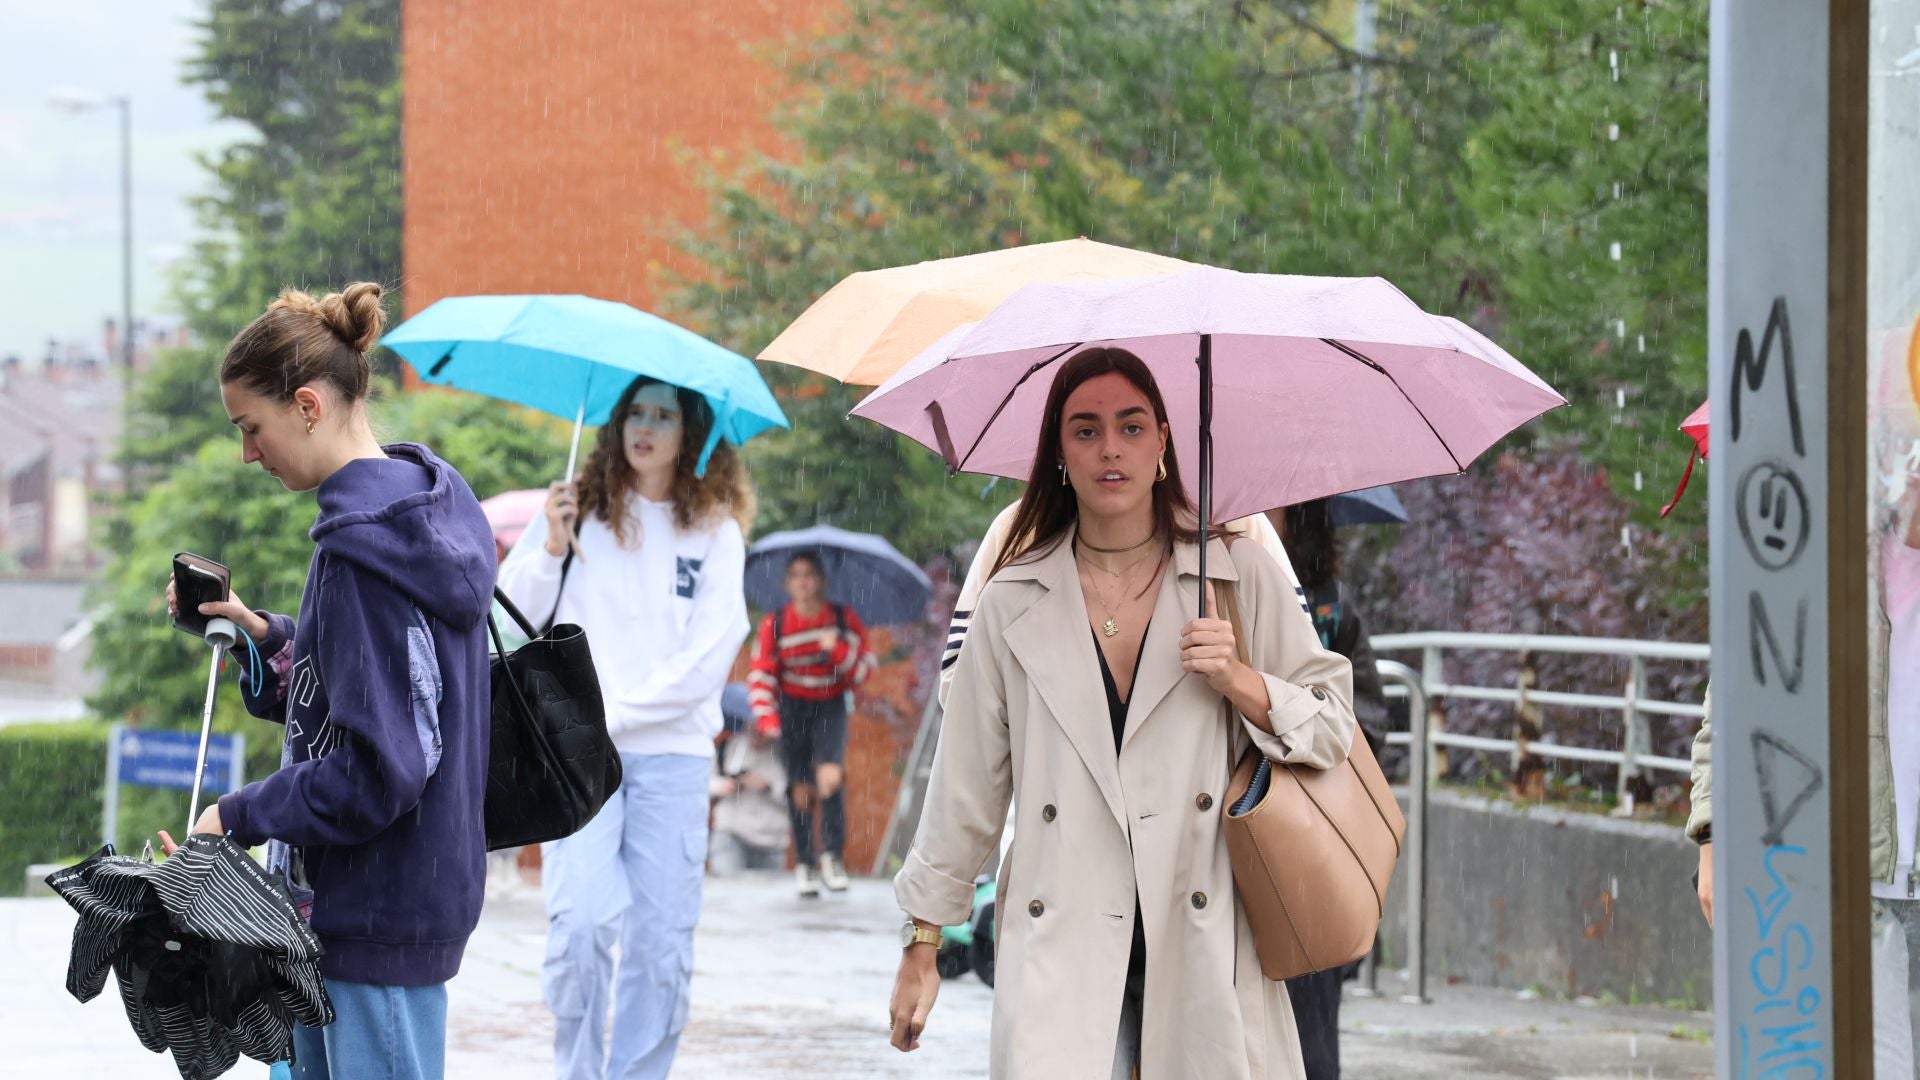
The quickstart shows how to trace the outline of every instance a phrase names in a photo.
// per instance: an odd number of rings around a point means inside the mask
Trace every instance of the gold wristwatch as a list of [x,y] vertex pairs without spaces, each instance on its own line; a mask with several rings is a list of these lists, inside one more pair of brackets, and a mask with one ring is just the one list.
[[902,927],[901,936],[903,950],[922,943],[933,945],[937,948],[941,942],[941,932],[937,929],[922,928],[912,920],[908,920]]

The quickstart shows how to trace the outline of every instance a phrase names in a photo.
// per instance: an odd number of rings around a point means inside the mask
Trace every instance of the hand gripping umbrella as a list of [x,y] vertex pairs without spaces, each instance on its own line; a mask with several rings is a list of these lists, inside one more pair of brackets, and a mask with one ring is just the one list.
[[[194,834],[165,862],[120,856],[106,846],[82,862],[48,876],[46,883],[78,912],[66,987],[83,1004],[99,994],[111,969],[136,1036],[150,1051],[171,1053],[183,1080],[211,1080],[232,1068],[242,1054],[266,1064],[292,1058],[292,1023],[318,1028],[332,1022],[333,1012],[317,966],[324,948],[299,915],[285,887],[226,838]],[[211,619],[206,636],[214,652],[189,816],[189,830],[196,820],[220,661],[240,632],[226,619]]]

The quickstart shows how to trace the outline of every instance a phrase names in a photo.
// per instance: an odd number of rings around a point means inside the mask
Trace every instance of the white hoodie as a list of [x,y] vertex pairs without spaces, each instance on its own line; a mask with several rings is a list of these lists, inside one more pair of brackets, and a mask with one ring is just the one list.
[[[585,631],[600,681],[609,732],[620,752],[643,754],[680,754],[713,757],[715,738],[721,729],[720,693],[749,629],[742,586],[745,546],[739,525],[729,516],[687,532],[675,527],[672,503],[649,501],[634,495],[627,500],[629,546],[621,547],[610,525],[591,515],[580,528],[579,552],[568,571],[554,622],[578,624]],[[499,585],[538,630],[554,610],[564,560],[544,550],[549,531],[544,513],[531,522],[500,568]]]

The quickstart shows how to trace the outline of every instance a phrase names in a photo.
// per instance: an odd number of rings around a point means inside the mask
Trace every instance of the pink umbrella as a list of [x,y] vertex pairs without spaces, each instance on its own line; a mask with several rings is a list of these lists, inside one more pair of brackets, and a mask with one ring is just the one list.
[[1198,465],[1196,494],[1204,525],[1333,494],[1428,476],[1457,473],[1509,432],[1566,400],[1487,338],[1454,319],[1428,315],[1384,279],[1245,274],[1212,267],[1153,278],[1031,285],[1014,294],[968,332],[957,331],[933,345],[853,411],[936,450],[953,470],[1027,479],[1053,366],[1087,345],[1113,345],[1135,352],[1153,369],[1173,418],[1176,451]]
[[518,540],[529,523],[543,511],[548,494],[545,489],[525,489],[501,493],[482,501],[481,505],[497,542],[510,549]]

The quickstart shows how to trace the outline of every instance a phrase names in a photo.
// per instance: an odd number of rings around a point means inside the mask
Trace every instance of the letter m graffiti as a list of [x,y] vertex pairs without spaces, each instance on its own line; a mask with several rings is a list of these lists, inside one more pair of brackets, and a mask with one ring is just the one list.
[[1788,308],[1784,297],[1775,297],[1757,352],[1749,329],[1741,328],[1736,341],[1731,392],[1732,439],[1737,442],[1742,436],[1742,392],[1757,393],[1767,381],[1769,364],[1776,340],[1778,344],[1791,434],[1795,454],[1804,458],[1806,450],[1798,400]]

